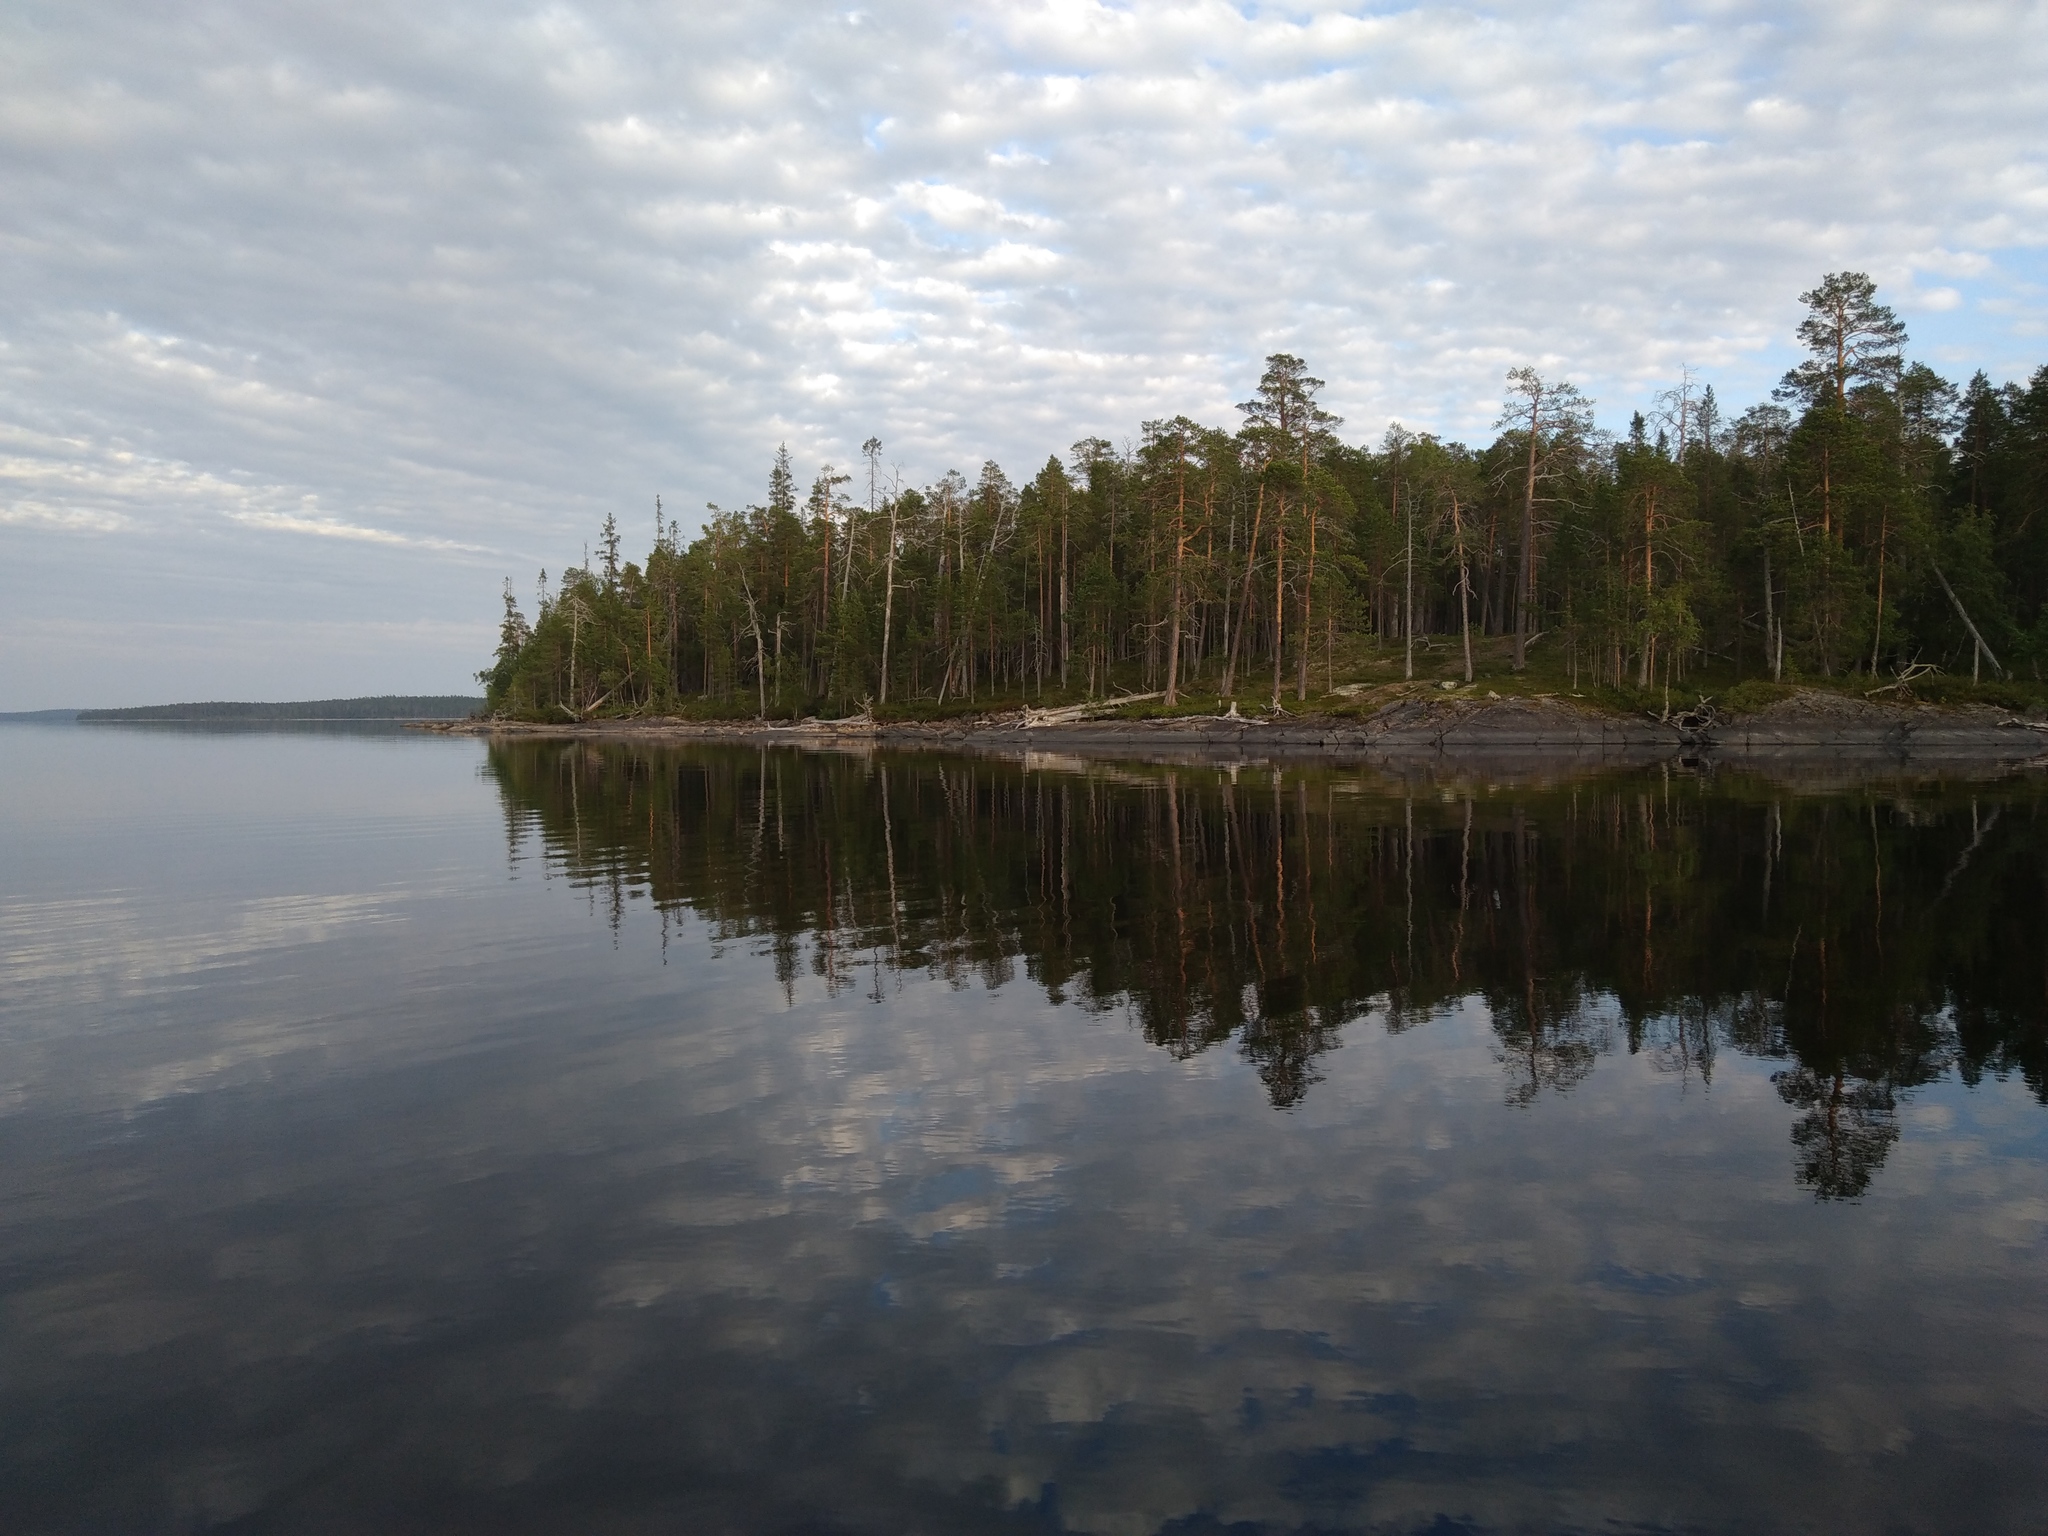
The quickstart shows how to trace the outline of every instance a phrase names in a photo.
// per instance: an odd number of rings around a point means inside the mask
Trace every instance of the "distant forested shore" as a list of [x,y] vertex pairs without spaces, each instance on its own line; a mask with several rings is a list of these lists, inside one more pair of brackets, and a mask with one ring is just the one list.
[[127,708],[79,710],[76,717],[81,723],[207,721],[233,722],[451,719],[465,717],[483,708],[485,700],[472,696],[371,696],[354,698],[287,702],[197,702]]
[[624,559],[617,519],[607,518],[594,559],[539,579],[531,620],[508,580],[496,661],[480,674],[493,715],[552,721],[640,715],[788,717],[863,711],[897,717],[1116,694],[1151,694],[1165,710],[1224,700],[1298,705],[1358,676],[1505,677],[1629,703],[1680,691],[1813,683],[1902,696],[1959,691],[2036,702],[2048,645],[2048,366],[2024,384],[1954,383],[1906,356],[1906,330],[1863,273],[1833,273],[1803,296],[1802,361],[1766,400],[1732,415],[1690,371],[1648,401],[1619,438],[1595,429],[1591,402],[1568,382],[1512,369],[1492,441],[1475,447],[1391,426],[1376,447],[1346,444],[1302,358],[1275,353],[1231,429],[1176,416],[1144,423],[1134,442],[1085,438],[1020,482],[993,461],[920,487],[902,485],[873,437],[852,469],[823,466],[803,495],[786,448],[774,456],[762,504],[710,512],[693,539],[655,505],[654,544],[643,563]]

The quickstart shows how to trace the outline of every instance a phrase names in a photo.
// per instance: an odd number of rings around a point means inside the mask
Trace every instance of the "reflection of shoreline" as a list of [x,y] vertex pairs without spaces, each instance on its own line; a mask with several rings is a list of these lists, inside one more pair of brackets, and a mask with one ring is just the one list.
[[1760,777],[1630,773],[1511,786],[1485,775],[1411,775],[1300,765],[1098,763],[1067,754],[800,753],[588,741],[493,741],[488,753],[518,841],[538,830],[548,860],[623,920],[628,895],[646,894],[660,914],[691,910],[723,936],[763,941],[786,990],[806,966],[834,992],[891,970],[1001,988],[1025,974],[1053,1001],[1127,1013],[1149,1042],[1182,1059],[1229,1045],[1256,1068],[1276,1109],[1301,1104],[1352,1021],[1376,1011],[1398,1032],[1476,998],[1490,1018],[1511,1104],[1573,1089],[1609,1054],[1641,1052],[1710,1084],[1718,1049],[1781,1063],[1780,1096],[1805,1113],[1799,1179],[1826,1196],[1859,1195],[1886,1155],[1897,1097],[1950,1072],[2016,1071],[2048,1098],[2048,1026],[2026,936],[2041,914],[2037,824],[1948,785],[1888,784],[1880,794],[1787,794]]

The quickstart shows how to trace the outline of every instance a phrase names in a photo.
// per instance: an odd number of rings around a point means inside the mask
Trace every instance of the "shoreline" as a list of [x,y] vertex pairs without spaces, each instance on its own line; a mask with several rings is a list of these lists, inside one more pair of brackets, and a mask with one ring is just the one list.
[[1166,752],[1200,758],[1337,756],[1364,761],[1624,767],[1695,758],[1733,764],[1888,762],[2014,768],[2048,764],[2048,722],[2026,721],[1982,705],[1880,704],[1812,690],[1757,711],[1696,728],[1591,709],[1556,698],[1403,698],[1367,716],[1289,715],[1274,720],[1205,716],[1152,719],[1098,718],[1032,722],[1029,710],[930,722],[619,719],[559,724],[480,720],[414,722],[406,728],[438,734],[545,740],[736,743],[814,747],[886,747],[1036,751],[1092,755]]

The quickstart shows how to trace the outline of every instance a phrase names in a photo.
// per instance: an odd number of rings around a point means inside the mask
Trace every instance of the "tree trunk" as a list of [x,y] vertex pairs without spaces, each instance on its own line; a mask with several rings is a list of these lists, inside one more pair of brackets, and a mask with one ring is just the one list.
[[1263,482],[1259,489],[1245,560],[1245,567],[1238,621],[1230,636],[1220,694],[1225,698],[1233,697],[1237,666],[1244,632],[1249,621],[1256,548],[1262,523],[1264,488]]
[[1284,641],[1284,576],[1285,544],[1284,503],[1276,518],[1276,560],[1273,659],[1272,708],[1277,711],[1280,706],[1281,683]]
[[850,579],[855,560],[857,532],[857,512],[849,507],[848,516],[848,534],[842,562],[842,589],[841,594],[842,606],[847,599],[850,587]]
[[1533,514],[1534,492],[1537,477],[1541,398],[1540,392],[1532,401],[1524,497],[1521,520],[1519,561],[1514,604],[1514,635],[1512,653],[1512,668],[1519,673],[1525,666],[1526,640],[1530,616],[1528,609],[1533,606]]
[[[1983,639],[1945,575],[1937,564],[1932,567],[1939,582],[1964,624],[1983,659],[1988,660],[2002,678],[2008,675]],[[1973,662],[1973,682],[1976,676]]]
[[1469,566],[1463,542],[1461,512],[1458,499],[1453,495],[1452,510],[1460,573],[1461,626],[1464,666],[1464,681],[1468,684],[1474,680],[1471,639]]
[[890,646],[893,623],[894,570],[897,550],[898,512],[896,503],[891,503],[889,528],[889,546],[886,565],[884,631],[882,639],[880,666],[879,702],[886,705],[889,679]]
[[1653,551],[1652,538],[1653,534],[1655,499],[1654,488],[1646,488],[1644,495],[1645,538],[1644,559],[1645,592],[1644,597],[1645,633],[1637,687],[1647,687],[1652,680],[1656,637],[1651,625],[1650,606],[1654,580]]
[[1058,593],[1059,627],[1059,665],[1060,687],[1063,692],[1068,688],[1071,647],[1069,616],[1069,593],[1068,506],[1064,496],[1061,511],[1059,588]]
[[1780,680],[1781,649],[1776,644],[1776,623],[1774,612],[1773,578],[1769,545],[1766,541],[1764,548],[1764,578],[1765,638],[1766,658],[1771,670],[1774,683]]
[[1317,515],[1314,501],[1308,503],[1309,517],[1309,555],[1304,577],[1301,632],[1299,643],[1297,690],[1298,703],[1306,700],[1309,663],[1309,650],[1312,632],[1312,608],[1317,526]]
[[[1412,495],[1405,526],[1404,579],[1404,679],[1412,681],[1414,674],[1414,594],[1413,571],[1413,498]],[[1397,480],[1393,489],[1394,499],[1398,503],[1399,485]]]
[[1184,541],[1177,519],[1172,592],[1172,609],[1169,627],[1169,638],[1164,695],[1164,704],[1170,708],[1177,704],[1182,621]]

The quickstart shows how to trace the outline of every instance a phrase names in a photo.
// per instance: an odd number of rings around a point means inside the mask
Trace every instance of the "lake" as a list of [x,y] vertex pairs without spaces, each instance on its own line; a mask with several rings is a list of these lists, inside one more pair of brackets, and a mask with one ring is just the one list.
[[372,730],[309,733],[19,726],[0,729],[0,1520],[10,1532],[893,1532],[2040,1531],[2048,1501],[2048,799],[2041,779],[1882,778],[1799,785],[1688,769],[1527,782],[1310,764],[1179,765],[432,738]]

